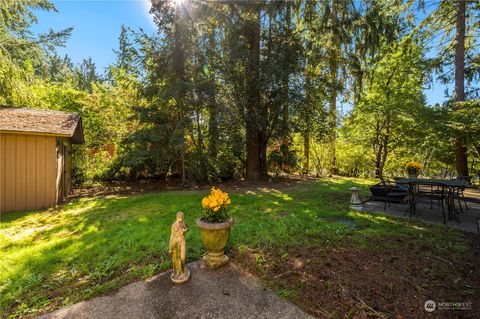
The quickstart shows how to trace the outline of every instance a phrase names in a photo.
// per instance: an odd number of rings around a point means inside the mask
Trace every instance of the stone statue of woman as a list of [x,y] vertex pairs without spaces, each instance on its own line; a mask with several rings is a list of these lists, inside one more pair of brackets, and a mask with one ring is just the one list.
[[176,215],[176,221],[172,224],[171,231],[171,235],[169,245],[169,252],[172,257],[173,265],[173,272],[171,276],[171,280],[175,283],[182,283],[187,281],[190,277],[190,270],[186,267],[185,263],[186,257],[186,244],[184,234],[188,229],[184,221],[184,213],[179,211]]

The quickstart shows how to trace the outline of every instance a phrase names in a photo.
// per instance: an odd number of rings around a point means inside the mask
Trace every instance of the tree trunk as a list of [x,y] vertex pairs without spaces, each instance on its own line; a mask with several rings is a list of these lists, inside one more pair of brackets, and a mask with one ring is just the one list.
[[378,144],[378,149],[376,153],[375,164],[375,176],[378,177],[382,176],[383,174],[383,169],[381,163],[382,163],[383,145],[383,141],[380,141],[379,146]]
[[289,43],[291,40],[292,35],[291,24],[291,4],[288,2],[286,2],[286,8],[285,39],[286,43],[284,44],[285,52],[284,56],[285,62],[285,68],[283,71],[283,80],[282,78],[283,93],[282,124],[282,143],[281,147],[282,161],[282,170],[284,170],[284,163],[288,162],[289,153],[289,149],[291,141],[289,123],[289,81],[290,59],[291,61]]
[[246,178],[250,180],[258,179],[261,175],[259,138],[258,121],[258,114],[260,106],[260,94],[258,86],[259,79],[260,46],[260,13],[258,8],[254,8],[255,20],[250,27],[249,42],[249,78],[247,95],[248,93],[246,112]]
[[[198,139],[198,142],[196,146],[199,159],[200,163],[200,171],[198,175],[199,177],[202,181],[206,181],[208,176],[207,161],[207,160],[204,148],[204,141],[202,132],[201,128],[199,111],[197,111],[196,114],[196,123]],[[193,138],[193,133],[192,135],[192,140]]]
[[375,137],[373,138],[372,145],[373,152],[375,153],[375,159],[374,163],[375,171],[375,177],[380,177],[383,173],[383,172],[381,168],[381,161],[383,150],[383,145],[381,135],[381,131],[382,127],[381,124],[377,118],[375,125]]
[[[464,71],[465,39],[465,15],[466,5],[465,1],[459,0],[461,1],[457,1],[456,39],[455,56],[455,98],[456,102],[465,100],[464,89]],[[468,167],[467,148],[464,146],[465,140],[463,136],[460,135],[456,137],[455,145],[456,165],[457,176],[469,176]]]
[[182,186],[185,186],[186,184],[186,178],[185,161],[185,148],[184,144],[182,144],[181,155],[181,172]]
[[209,143],[208,148],[209,156],[210,156],[212,160],[215,160],[217,156],[218,130],[217,109],[216,100],[214,96],[209,107],[209,114],[208,133],[209,137],[208,139]]
[[209,142],[208,149],[209,155],[212,160],[216,160],[217,154],[218,132],[217,105],[216,96],[217,92],[216,88],[215,67],[216,62],[214,56],[215,49],[216,45],[215,36],[215,28],[213,28],[209,38],[209,43],[212,51],[210,55],[210,60],[209,62],[211,70],[210,78],[211,94],[209,104],[209,119],[208,128]]
[[[337,112],[336,101],[337,97],[338,75],[338,57],[339,53],[337,36],[335,32],[332,32],[332,44],[333,48],[330,52],[329,62],[331,85],[331,93],[329,99],[329,124],[330,136],[329,140],[330,144],[329,148],[330,152],[330,168],[329,166],[330,175],[337,174],[336,147]],[[332,29],[336,29],[335,28],[337,24],[337,19],[336,0],[332,0],[332,11],[331,15],[332,19]]]
[[267,145],[268,143],[267,138],[263,131],[259,131],[259,138],[258,136],[259,144],[259,158],[261,175],[263,176],[267,176],[268,175],[268,171],[267,150]]
[[382,143],[383,143],[383,151],[382,158],[380,164],[379,171],[380,175],[379,176],[383,175],[383,172],[384,168],[388,155],[388,151],[389,135],[387,134],[385,135],[384,135]]
[[[182,38],[181,38],[183,31],[181,28],[180,21],[181,19],[178,6],[175,8],[174,41],[174,55],[173,57],[175,74],[176,80],[180,82],[181,86],[177,97],[176,98],[179,109],[184,109],[186,92],[184,88],[185,76],[185,61],[184,50],[182,47]],[[185,129],[183,126],[178,133],[181,140],[181,172],[182,184],[186,185],[185,152]]]
[[336,100],[337,96],[336,93],[336,89],[334,89],[330,98],[330,108],[329,112],[330,120],[330,136],[329,140],[330,144],[329,146],[330,154],[330,165],[329,170],[331,175],[337,174],[336,147],[336,125],[337,119]]
[[302,173],[308,176],[309,172],[310,152],[310,133],[307,129],[302,135],[303,135],[304,153],[304,158],[303,169]]

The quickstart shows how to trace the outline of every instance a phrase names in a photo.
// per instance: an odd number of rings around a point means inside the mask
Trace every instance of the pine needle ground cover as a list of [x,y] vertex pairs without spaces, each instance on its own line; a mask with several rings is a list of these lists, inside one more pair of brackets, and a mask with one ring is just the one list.
[[[349,187],[360,186],[367,194],[367,186],[373,182],[356,179],[327,179],[286,188],[276,187],[268,188],[256,187],[231,193],[230,213],[236,219],[228,251],[234,262],[258,275],[281,296],[290,300],[306,311],[320,317],[397,316],[410,317],[424,314],[423,303],[427,300],[473,302],[472,311],[479,306],[479,237],[441,226],[429,225],[410,220],[348,211]],[[186,233],[188,262],[199,259],[203,253],[199,231],[193,221],[202,215],[201,200],[210,189],[191,191],[174,191],[130,196],[126,195],[79,198],[54,211],[9,213],[2,215],[0,230],[0,312],[3,317],[33,317],[50,310],[112,291],[128,282],[149,277],[171,267],[168,249],[169,230],[177,211],[184,211],[190,231]],[[464,311],[459,315],[468,316],[470,312]]]

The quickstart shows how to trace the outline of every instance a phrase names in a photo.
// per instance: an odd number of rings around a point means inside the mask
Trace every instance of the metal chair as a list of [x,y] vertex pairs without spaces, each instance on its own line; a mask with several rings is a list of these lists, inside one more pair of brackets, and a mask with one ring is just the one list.
[[438,206],[441,206],[442,210],[442,215],[444,224],[446,224],[445,206],[446,194],[446,190],[444,186],[435,185],[427,185],[422,189],[420,189],[420,185],[417,185],[417,190],[415,193],[413,207],[414,211],[416,211],[416,204],[421,203],[430,204],[430,209],[433,209],[433,205],[436,200]]
[[[467,204],[467,201],[464,195],[464,192],[467,186],[467,185],[464,187],[458,187],[454,195],[454,199],[457,199],[458,205],[459,205],[460,213],[463,213],[462,204],[461,206],[461,201],[463,201],[464,205],[467,210],[469,210],[469,208]],[[464,181],[470,185],[473,177],[471,176],[465,176],[467,177],[461,176],[459,176],[455,179]]]
[[384,207],[384,211],[386,211],[387,204],[387,202],[389,207],[392,201],[393,202],[402,202],[407,196],[407,192],[404,190],[400,189],[389,181],[385,180],[383,176],[379,176],[381,183],[382,187],[385,192],[385,196],[383,197],[384,203],[385,201]]

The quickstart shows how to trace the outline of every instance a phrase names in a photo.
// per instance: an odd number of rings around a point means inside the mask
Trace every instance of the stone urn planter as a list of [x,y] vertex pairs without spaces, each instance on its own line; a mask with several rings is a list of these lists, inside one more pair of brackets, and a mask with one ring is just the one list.
[[418,178],[418,174],[414,173],[409,173],[408,176],[409,179],[417,179]]
[[207,250],[207,254],[203,258],[204,263],[210,268],[217,268],[229,262],[229,257],[225,255],[224,250],[229,240],[231,227],[234,223],[234,219],[230,216],[226,221],[213,223],[203,221],[202,218],[197,219],[196,223],[200,229],[202,243]]

